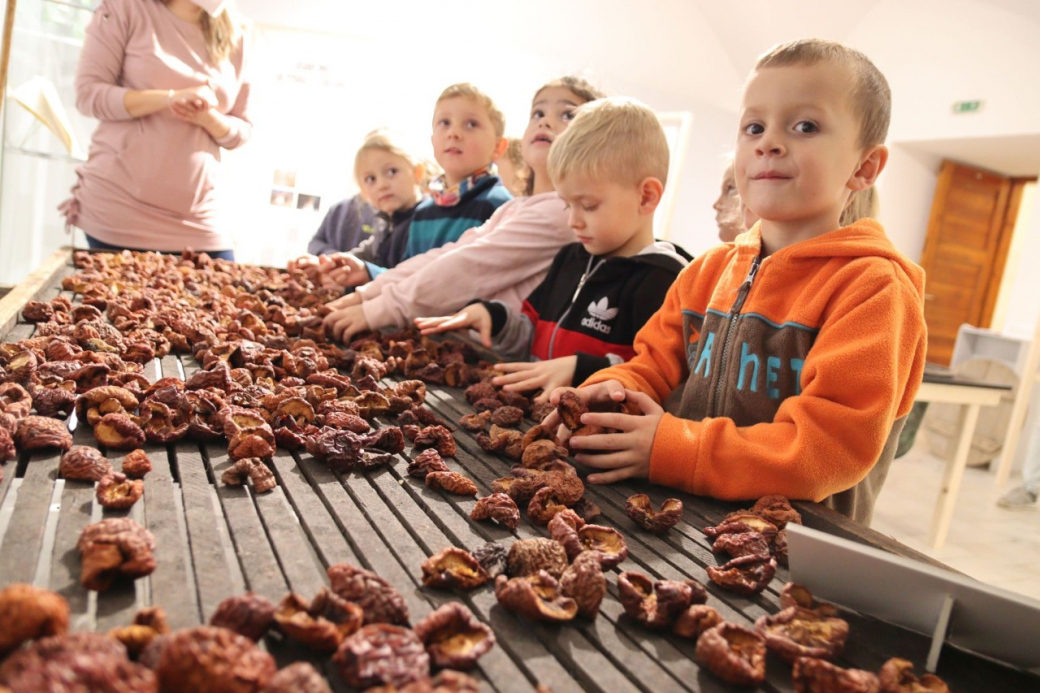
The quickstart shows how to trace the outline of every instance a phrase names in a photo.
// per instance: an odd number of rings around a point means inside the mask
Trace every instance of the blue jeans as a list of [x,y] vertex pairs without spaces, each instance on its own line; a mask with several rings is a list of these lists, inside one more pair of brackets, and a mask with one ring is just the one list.
[[[120,251],[125,249],[133,251],[146,252],[142,249],[130,248],[125,248],[109,244],[92,237],[88,234],[85,234],[90,249]],[[229,261],[234,261],[234,250],[221,250],[219,251],[199,251],[206,252],[212,259],[221,259]],[[174,255],[180,255],[180,251],[156,251],[163,254]]]

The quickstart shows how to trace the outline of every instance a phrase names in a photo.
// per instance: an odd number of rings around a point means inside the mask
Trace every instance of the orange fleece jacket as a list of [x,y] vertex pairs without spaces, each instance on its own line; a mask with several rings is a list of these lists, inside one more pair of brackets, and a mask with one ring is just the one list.
[[726,500],[746,500],[776,493],[817,502],[858,485],[885,453],[891,462],[888,441],[898,420],[909,412],[924,371],[926,338],[923,310],[924,272],[894,249],[878,222],[868,219],[783,249],[760,261],[761,237],[758,225],[732,243],[714,248],[683,270],[665,298],[664,305],[635,337],[636,356],[629,362],[596,373],[582,385],[616,379],[628,388],[649,394],[667,410],[656,431],[651,454],[650,478],[653,482]]

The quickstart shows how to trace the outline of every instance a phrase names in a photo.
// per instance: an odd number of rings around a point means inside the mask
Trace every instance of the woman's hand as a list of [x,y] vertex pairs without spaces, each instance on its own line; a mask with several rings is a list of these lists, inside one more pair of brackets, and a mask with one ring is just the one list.
[[548,401],[551,393],[558,388],[571,386],[573,380],[577,361],[576,355],[543,361],[504,363],[496,364],[495,369],[506,373],[492,379],[491,383],[508,391],[524,392],[539,389],[543,390],[534,400],[535,404]]
[[415,323],[423,335],[435,334],[450,331],[470,328],[476,330],[480,335],[481,342],[485,347],[490,348],[492,344],[492,321],[490,313],[482,303],[474,303],[466,307],[454,315],[434,317],[416,318]]

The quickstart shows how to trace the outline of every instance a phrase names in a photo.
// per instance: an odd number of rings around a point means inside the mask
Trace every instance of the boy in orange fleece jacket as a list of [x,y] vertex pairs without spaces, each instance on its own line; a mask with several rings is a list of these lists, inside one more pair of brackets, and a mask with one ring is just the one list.
[[867,525],[924,370],[926,333],[923,315],[923,271],[896,251],[877,222],[868,218],[840,228],[839,219],[852,193],[871,187],[887,162],[886,137],[890,113],[890,90],[884,77],[864,55],[833,42],[805,40],[778,46],[759,59],[745,86],[735,160],[737,184],[742,200],[761,221],[745,234],[704,254],[680,274],[661,308],[636,336],[634,359],[591,376],[576,392],[586,403],[633,400],[645,415],[588,413],[582,421],[621,431],[572,439],[572,449],[602,451],[598,454],[576,454],[575,461],[598,470],[588,481],[603,483],[634,477],[726,500],[748,500],[774,493],[827,504]]

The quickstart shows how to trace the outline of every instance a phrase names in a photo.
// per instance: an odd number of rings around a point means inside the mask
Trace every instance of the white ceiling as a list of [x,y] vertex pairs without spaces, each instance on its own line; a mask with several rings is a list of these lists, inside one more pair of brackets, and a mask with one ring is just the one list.
[[1038,172],[1038,162],[1040,162],[1040,134],[1025,134],[1014,136],[926,140],[902,143],[900,145],[910,150],[930,154],[1013,177],[1035,177]]

